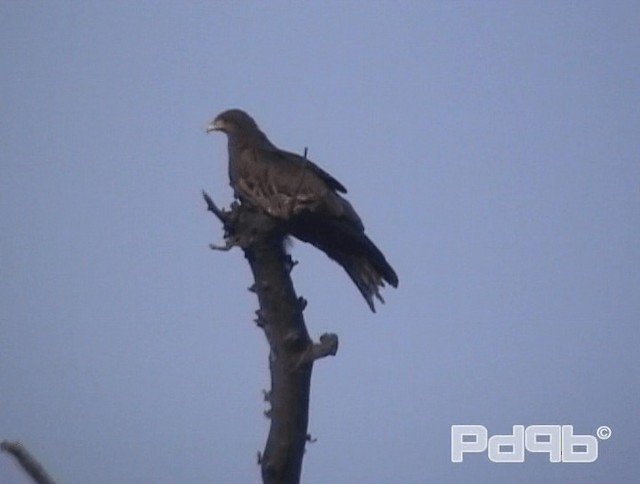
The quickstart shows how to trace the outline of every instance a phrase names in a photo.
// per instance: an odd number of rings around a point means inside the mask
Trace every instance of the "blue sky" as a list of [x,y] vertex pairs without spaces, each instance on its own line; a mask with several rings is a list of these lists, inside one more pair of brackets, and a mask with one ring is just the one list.
[[[277,146],[300,152],[308,146],[309,157],[344,183],[372,238],[400,274],[400,288],[385,290],[386,304],[373,316],[344,272],[315,249],[297,241],[293,246],[295,287],[309,302],[305,315],[311,334],[339,333],[340,353],[314,367],[309,431],[319,440],[307,448],[303,472],[304,483],[474,482],[571,483],[632,482],[637,471],[640,317],[640,69],[640,7],[634,2],[504,2],[337,2],[299,3],[113,2],[3,3],[0,7],[0,273],[0,439],[21,439],[61,483],[258,483],[257,452],[263,448],[268,428],[261,391],[268,387],[266,342],[251,320],[258,301],[247,290],[251,274],[240,252],[210,253],[206,244],[221,240],[220,226],[206,211],[199,192],[203,187],[222,205],[232,201],[226,173],[226,141],[222,135],[204,135],[205,122],[230,106],[248,110]],[[450,462],[450,427],[455,424],[484,424],[491,435],[509,433],[513,425],[572,424],[577,434],[592,434],[607,424],[614,434],[600,443],[598,461],[588,464],[550,464],[544,454],[528,454],[524,464],[494,464],[483,454],[467,455],[460,465]],[[21,482],[15,465],[0,455],[0,482]]]

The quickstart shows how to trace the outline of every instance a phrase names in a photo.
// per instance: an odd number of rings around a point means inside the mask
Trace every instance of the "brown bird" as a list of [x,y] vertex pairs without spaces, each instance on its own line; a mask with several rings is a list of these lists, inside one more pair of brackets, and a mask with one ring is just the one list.
[[227,134],[228,140],[230,184],[236,197],[243,203],[249,204],[282,221],[289,234],[318,248],[343,267],[363,295],[371,310],[375,312],[373,296],[384,302],[379,292],[385,281],[394,287],[398,286],[398,277],[382,253],[365,234],[362,221],[349,202],[339,194],[348,192],[340,182],[305,157],[278,149],[259,128],[253,118],[240,109],[231,109],[221,113],[208,125],[207,132],[218,130]]

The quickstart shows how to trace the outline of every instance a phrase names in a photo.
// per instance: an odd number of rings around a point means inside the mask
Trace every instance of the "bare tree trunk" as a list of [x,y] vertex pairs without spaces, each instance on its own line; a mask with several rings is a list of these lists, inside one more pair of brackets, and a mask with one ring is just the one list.
[[241,246],[249,263],[254,277],[254,284],[251,288],[258,296],[260,308],[257,312],[256,322],[264,331],[270,347],[269,362],[271,377],[271,391],[265,396],[272,406],[268,414],[272,421],[266,445],[260,459],[263,482],[267,484],[299,484],[305,445],[308,438],[307,430],[311,374],[314,360],[329,355],[335,355],[338,345],[337,335],[327,334],[320,337],[320,343],[314,344],[310,338],[304,322],[303,311],[307,301],[297,297],[290,276],[293,263],[285,251],[283,241],[286,234],[281,226],[272,218],[265,214],[234,203],[230,212],[220,211],[205,192],[208,207],[224,224],[226,245],[222,247],[211,247],[226,250],[234,246]]

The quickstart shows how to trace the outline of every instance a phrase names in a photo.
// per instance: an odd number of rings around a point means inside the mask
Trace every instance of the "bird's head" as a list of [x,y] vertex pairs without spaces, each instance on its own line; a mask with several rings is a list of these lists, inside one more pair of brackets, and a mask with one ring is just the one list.
[[249,133],[258,129],[258,127],[254,120],[245,112],[239,109],[230,109],[221,113],[212,120],[207,126],[206,131],[208,133],[212,131],[221,131],[229,135],[244,133]]

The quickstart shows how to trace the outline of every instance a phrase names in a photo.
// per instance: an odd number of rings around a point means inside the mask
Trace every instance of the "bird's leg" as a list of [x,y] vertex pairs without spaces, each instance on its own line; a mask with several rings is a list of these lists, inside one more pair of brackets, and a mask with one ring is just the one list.
[[248,181],[242,178],[238,182],[240,190],[245,198],[253,205],[258,208],[261,208],[269,213],[270,213],[270,209],[267,196],[266,197],[259,184],[252,184],[250,185]]
[[273,208],[273,215],[283,218],[285,218],[288,216],[288,212],[286,208],[287,203],[285,194],[279,194],[276,186],[274,181],[268,185],[269,193],[268,197],[270,202],[268,205]]

